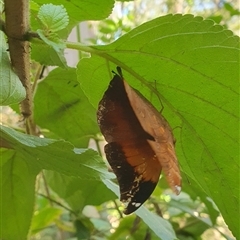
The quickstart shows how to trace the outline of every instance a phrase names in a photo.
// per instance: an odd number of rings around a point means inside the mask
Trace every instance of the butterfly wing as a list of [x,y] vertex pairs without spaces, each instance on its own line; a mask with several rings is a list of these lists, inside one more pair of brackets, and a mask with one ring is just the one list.
[[106,156],[109,163],[117,177],[119,183],[121,195],[121,201],[126,204],[125,214],[129,214],[141,206],[149,197],[155,188],[161,172],[161,166],[149,142],[154,141],[153,137],[144,131],[131,106],[127,95],[125,89],[122,78],[118,75],[115,75],[103,97],[99,104],[97,115],[98,123],[102,133],[108,143],[105,147]]
[[179,194],[181,190],[181,177],[175,150],[173,133],[168,123],[165,119],[153,106],[148,100],[137,91],[130,87],[126,81],[124,81],[124,84],[129,101],[136,116],[140,122],[143,129],[146,132],[154,138],[154,141],[150,141],[149,143],[154,151],[163,170],[166,176],[169,185],[173,191],[177,194]]
[[149,197],[151,195],[157,184],[161,169],[161,167],[156,157],[152,152],[151,148],[142,143],[142,147],[140,153],[135,147],[130,145],[126,148],[121,146],[115,142],[111,142],[105,146],[105,150],[108,161],[117,177],[120,187],[121,198],[120,199],[125,205],[126,208],[124,212],[125,214],[129,214],[133,212],[141,206]]

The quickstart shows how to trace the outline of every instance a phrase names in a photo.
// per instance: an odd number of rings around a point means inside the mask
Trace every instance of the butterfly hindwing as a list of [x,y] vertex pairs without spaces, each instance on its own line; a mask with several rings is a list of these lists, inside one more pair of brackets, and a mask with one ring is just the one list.
[[[130,214],[142,205],[149,197],[155,188],[161,171],[161,167],[153,153],[151,148],[147,149],[149,147],[142,147],[140,153],[136,148],[136,151],[133,150],[137,146],[130,147],[133,151],[133,155],[129,150],[124,149],[118,144],[115,141],[105,145],[105,151],[107,159],[109,163],[117,177],[119,183],[121,196],[120,200],[124,203],[126,208],[124,212],[126,214]],[[149,167],[154,165],[154,169],[150,168],[152,167]],[[152,156],[152,159],[149,159],[149,156]],[[150,150],[150,153],[146,152]],[[156,162],[153,164],[154,160]]]

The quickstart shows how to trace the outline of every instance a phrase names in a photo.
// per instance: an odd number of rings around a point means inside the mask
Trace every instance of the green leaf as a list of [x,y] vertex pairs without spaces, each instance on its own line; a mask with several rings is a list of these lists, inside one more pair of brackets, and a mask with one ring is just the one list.
[[183,227],[179,230],[179,234],[180,236],[182,232],[183,237],[184,235],[186,236],[187,234],[191,236],[201,236],[209,227],[209,225],[208,225],[202,221],[199,220],[193,217],[189,217],[191,218],[188,218],[185,224],[187,225]]
[[[154,234],[154,233],[149,231],[149,227],[135,215],[131,215],[121,219],[119,225],[115,230],[108,238],[109,240],[122,239],[128,239],[133,240],[144,239],[159,240],[159,237]],[[148,238],[146,237],[147,235],[151,237]]]
[[31,46],[32,47],[31,52],[31,58],[36,61],[43,65],[54,66],[58,66],[63,68],[67,67],[66,59],[65,59],[63,50],[57,51],[51,46],[46,44],[42,42],[41,43],[37,42],[33,42]]
[[211,20],[212,20],[216,23],[220,23],[222,21],[223,17],[222,15],[212,15],[207,18]]
[[12,129],[2,126],[0,126],[0,131],[1,141],[21,154],[26,162],[41,169],[52,170],[70,176],[75,176],[81,178],[79,179],[98,180],[108,178],[112,178],[112,174],[108,172],[104,163],[100,156],[96,152],[91,149],[73,149],[73,146],[68,142],[61,141],[57,141],[52,139],[47,139],[31,136],[17,132]]
[[93,224],[95,229],[96,229],[100,232],[110,232],[110,231],[112,227],[108,220],[107,219],[105,220],[106,219],[96,218],[91,218],[90,220]]
[[77,219],[74,223],[74,224],[76,228],[76,235],[77,239],[90,239],[90,231],[81,220]]
[[[172,227],[169,222],[151,212],[146,208],[143,206],[142,206],[134,213],[137,215],[146,223],[157,236],[161,239],[176,239],[176,236]],[[113,191],[119,198],[119,189],[117,185],[111,181],[109,180],[103,180],[103,181],[110,190]]]
[[[168,15],[148,22],[136,28],[110,45],[92,47],[93,53],[97,54],[88,59],[82,59],[79,63],[77,73],[84,91],[93,105],[96,107],[108,85],[112,77],[111,71],[118,65],[122,68],[124,76],[128,83],[139,91],[159,109],[161,109],[160,98],[164,107],[162,113],[174,130],[174,134],[177,141],[176,146],[177,155],[183,171],[197,183],[198,187],[203,189],[209,197],[214,200],[229,227],[235,235],[239,238],[239,218],[232,217],[239,208],[239,185],[235,178],[239,173],[239,134],[238,130],[239,122],[239,112],[237,111],[239,102],[239,37],[233,35],[232,31],[226,30],[221,26],[215,24],[211,21],[189,15]],[[89,86],[95,86],[94,90]]]
[[[208,197],[208,196],[202,189],[198,187],[195,181],[189,177],[189,179],[187,182],[185,178],[185,180],[183,180],[184,190],[184,192],[188,193],[194,201],[198,196],[205,205],[208,211],[209,216],[212,222],[212,224],[213,226],[216,222],[217,217],[220,215],[219,210],[217,210],[216,206],[212,200],[212,199]],[[191,183],[190,185],[188,181],[190,181]]]
[[66,46],[62,40],[55,34],[50,34],[49,36],[45,36],[45,32],[43,30],[39,29],[38,28],[37,32],[39,36],[45,43],[51,47],[53,47],[53,49],[57,52],[59,52],[65,48],[66,48]]
[[[114,194],[108,189],[102,181],[90,179],[83,179],[62,175],[56,172],[50,171],[46,171],[45,176],[50,187],[54,191],[62,198],[66,201],[73,211],[82,211],[85,205],[99,205],[105,202],[110,200],[114,200],[115,198]],[[94,194],[92,193],[94,188]]]
[[236,8],[234,8],[231,4],[226,2],[225,4],[224,2],[224,8],[228,11],[230,12],[231,16],[238,15],[240,15],[240,11]]
[[34,1],[30,1],[30,10],[37,11],[38,12],[40,8],[38,4]]
[[[184,186],[184,193],[187,193],[190,197],[191,199],[195,201],[196,199],[200,198],[203,204],[204,202],[206,210],[209,215],[210,218],[213,226],[216,222],[216,220],[220,213],[216,206],[210,197],[204,192],[202,188],[199,188],[196,182],[191,178],[184,173],[182,176],[182,186]],[[161,189],[168,189],[170,190],[167,182],[165,178],[161,178],[161,180],[158,185],[159,188],[161,185]],[[160,195],[158,191],[154,191],[153,195],[157,198],[159,198],[159,194]],[[180,205],[182,200],[181,201],[182,194],[178,196],[177,201],[178,201]],[[175,198],[175,195],[171,194],[169,195],[174,195],[171,197]]]
[[[204,223],[206,228],[206,226],[210,227],[213,227],[213,225],[210,220],[210,219],[204,216],[205,217],[197,216],[195,213],[196,209],[192,208],[195,207],[190,199],[188,199],[184,196],[171,196],[171,201],[170,199],[169,206],[172,207],[176,207],[176,208],[181,210],[186,213],[187,213],[194,218]],[[198,233],[200,234],[196,234],[196,235],[200,235],[203,233]]]
[[[96,200],[90,197],[89,189],[88,189],[91,179],[94,184],[90,184],[101,192],[107,193],[106,189],[100,181],[101,178],[110,178],[113,176],[107,172],[106,167],[101,159],[96,152],[90,149],[73,149],[72,145],[66,142],[49,139],[44,139],[19,133],[3,126],[0,126],[1,131],[0,134],[3,145],[14,149],[20,157],[22,162],[29,167],[40,169],[42,168],[57,171],[66,175],[79,177],[82,181],[77,181],[77,179],[72,180],[68,191],[72,191],[71,187],[75,186],[74,191],[79,187],[79,182],[84,183],[85,181],[85,193],[88,192],[89,198],[83,199],[83,197],[79,198],[80,191],[72,192],[73,196],[70,200],[77,206],[76,200],[86,200],[85,202],[89,202],[96,205],[100,201],[105,201],[110,195],[108,194]],[[8,236],[7,239],[17,239],[16,234],[19,236],[26,236],[26,230],[29,226],[31,218],[26,215],[25,223],[21,228],[24,228],[25,232],[21,232],[17,229],[12,234],[8,225],[15,221],[3,223],[6,228],[4,228],[3,236]],[[37,221],[33,227],[33,232],[37,231],[37,227],[35,227],[45,223]],[[14,195],[14,199],[16,203],[22,205],[22,202]],[[7,202],[11,203],[7,194],[6,195],[6,199],[2,198],[3,202]],[[8,184],[5,188],[5,181],[3,181],[4,191],[9,189]],[[29,197],[28,201],[33,200],[31,197],[24,193],[24,197]],[[31,179],[26,178],[30,185],[31,187]],[[25,179],[25,173],[24,170],[22,178]],[[33,182],[33,198],[34,196],[34,180]],[[15,223],[16,227],[19,228],[19,223]],[[25,216],[25,215],[20,213],[20,217]],[[10,216],[16,217],[16,213]],[[69,178],[61,176],[66,180]],[[24,185],[22,191],[25,193]],[[3,166],[6,161],[2,161]],[[28,204],[28,213],[30,204]],[[20,167],[18,171],[22,171]],[[12,208],[11,204],[8,208]],[[3,173],[8,172],[4,170]],[[5,216],[8,216],[7,212]],[[62,185],[63,189],[64,185]],[[30,215],[31,217],[32,211]]]
[[73,68],[62,69],[58,68],[50,72],[50,73],[38,86],[38,90],[35,96],[35,110],[34,114],[36,123],[42,127],[50,130],[63,139],[71,141],[76,146],[83,147],[87,147],[89,142],[89,138],[95,136],[99,131],[96,121],[96,111],[89,102],[87,98],[81,89],[78,80],[77,82],[76,70]]
[[1,239],[15,240],[18,239],[27,239],[28,232],[30,225],[34,207],[35,189],[35,179],[40,169],[32,165],[27,163],[21,153],[16,151],[2,148],[0,153],[1,155],[0,178],[0,190],[1,194],[0,201],[1,216],[0,221],[0,233]]
[[63,5],[54,5],[50,3],[51,4],[43,4],[40,8],[38,13],[38,17],[46,28],[49,30],[47,31],[55,32],[59,31],[63,29],[67,26],[69,22],[69,18],[66,10]]
[[20,80],[13,70],[12,69],[7,51],[7,46],[3,32],[0,32],[0,90],[1,88],[0,95],[0,105],[7,105],[15,103],[18,103],[23,100],[26,96],[26,92]]
[[[113,0],[96,1],[82,0],[81,1],[77,0],[66,1],[64,0],[52,0],[51,2],[52,4],[63,5],[67,11],[71,19],[73,19],[78,22],[82,21],[91,20],[100,20],[106,18],[111,14],[113,6],[115,1]],[[49,3],[49,1],[47,0],[35,0],[35,2],[40,4]]]
[[117,1],[122,2],[126,2],[135,1],[133,0],[118,0]]
[[58,208],[51,207],[47,207],[45,208],[39,210],[41,211],[36,211],[33,217],[31,227],[31,233],[34,234],[51,225],[54,221],[58,219],[62,213],[62,210]]

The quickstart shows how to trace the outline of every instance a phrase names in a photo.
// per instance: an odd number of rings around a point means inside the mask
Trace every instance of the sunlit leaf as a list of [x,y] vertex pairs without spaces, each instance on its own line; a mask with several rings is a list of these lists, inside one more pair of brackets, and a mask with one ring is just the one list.
[[7,47],[8,49],[6,42],[3,32],[0,32],[0,90],[1,88],[0,95],[0,105],[7,105],[15,103],[18,103],[24,99],[26,95],[26,91],[17,75],[16,74],[13,70],[11,65],[10,63],[9,56],[7,52]]
[[68,25],[69,19],[67,12],[63,5],[54,5],[50,3],[51,4],[43,4],[40,8],[38,13],[38,17],[46,28],[51,32],[55,32],[59,31],[63,29]]
[[99,180],[102,178],[111,178],[112,174],[108,173],[105,165],[102,160],[99,156],[94,150],[90,149],[79,149],[75,148],[68,142],[42,138],[26,135],[9,128],[3,127],[5,126],[0,126],[0,131],[1,141],[22,155],[24,159],[27,163],[39,168],[40,169],[52,170],[70,176],[75,176],[81,179],[95,180]]
[[[239,218],[231,218],[239,208],[239,185],[235,178],[239,173],[239,135],[237,130],[239,123],[239,114],[238,110],[239,98],[239,37],[233,35],[231,31],[227,30],[211,21],[189,15],[168,15],[148,22],[134,29],[110,45],[104,46],[92,47],[96,54],[90,58],[81,60],[78,66],[78,76],[81,81],[82,86],[91,103],[97,108],[98,103],[112,78],[111,71],[116,69],[117,64],[122,68],[124,76],[128,83],[139,91],[154,104],[161,111],[160,98],[164,108],[162,113],[174,130],[176,141],[176,150],[182,170],[196,182],[199,188],[203,189],[208,196],[214,200],[230,229],[238,236]],[[95,86],[94,90],[89,86]]]

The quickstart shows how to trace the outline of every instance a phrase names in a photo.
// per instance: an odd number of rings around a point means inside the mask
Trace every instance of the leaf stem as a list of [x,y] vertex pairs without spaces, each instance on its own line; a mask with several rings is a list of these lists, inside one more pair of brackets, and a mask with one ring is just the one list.
[[93,48],[83,44],[75,42],[71,42],[67,41],[65,43],[67,47],[68,48],[77,50],[82,51],[86,51],[84,52],[99,54],[99,51]]

